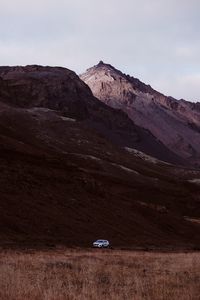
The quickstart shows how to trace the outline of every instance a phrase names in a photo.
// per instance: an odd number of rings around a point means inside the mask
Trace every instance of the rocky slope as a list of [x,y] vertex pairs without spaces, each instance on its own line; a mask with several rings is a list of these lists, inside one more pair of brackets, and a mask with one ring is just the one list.
[[99,64],[89,69],[83,74],[80,76],[83,81],[88,84],[95,96],[108,105],[115,108],[120,109],[126,113],[134,122],[136,124],[149,130],[156,137],[161,141],[171,150],[194,165],[200,165],[200,103],[193,103],[182,100],[177,100],[171,97],[167,97],[151,88],[151,86],[145,84],[133,77],[128,76],[117,70],[113,66],[100,62]]
[[199,207],[200,175],[198,171],[175,167],[154,159],[131,148],[122,149],[107,140],[92,129],[88,128],[83,122],[64,117],[56,111],[42,108],[20,109],[12,108],[8,110],[3,109],[0,114],[0,163],[1,167],[0,186],[1,199],[0,204],[0,246],[8,247],[25,246],[31,247],[55,245],[80,246],[90,247],[92,241],[99,237],[109,239],[114,247],[174,249],[196,249],[200,247],[199,237],[200,231],[200,211]]
[[[71,71],[65,69],[32,66],[24,68],[1,68],[0,111],[0,164],[1,168],[0,181],[0,246],[8,247],[25,246],[45,246],[52,245],[83,246],[88,247],[96,238],[108,238],[114,247],[145,248],[185,248],[196,249],[200,247],[199,237],[200,231],[199,223],[200,217],[199,195],[200,189],[200,174],[198,170],[176,167],[158,160],[122,143],[125,138],[130,139],[128,129],[138,135],[142,132],[124,114],[106,106],[93,97],[88,87]],[[111,133],[118,139],[122,136],[121,143],[117,144],[111,137]],[[119,130],[119,119],[122,124]],[[134,139],[135,146],[138,141]]]

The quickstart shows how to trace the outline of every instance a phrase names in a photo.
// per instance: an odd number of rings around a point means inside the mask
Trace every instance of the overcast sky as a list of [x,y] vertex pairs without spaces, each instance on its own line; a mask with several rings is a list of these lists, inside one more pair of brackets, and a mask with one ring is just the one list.
[[146,83],[150,84],[156,89],[168,95],[193,101],[200,101],[200,0],[97,0],[0,0],[0,65],[18,65],[35,64],[64,66],[77,72],[82,73],[87,68],[96,64],[101,60],[111,64],[122,71],[140,79]]

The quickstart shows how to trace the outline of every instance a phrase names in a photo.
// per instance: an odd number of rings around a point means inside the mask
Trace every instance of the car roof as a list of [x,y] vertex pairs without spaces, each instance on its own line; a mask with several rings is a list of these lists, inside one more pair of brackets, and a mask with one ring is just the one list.
[[99,239],[95,242],[108,242],[108,240]]

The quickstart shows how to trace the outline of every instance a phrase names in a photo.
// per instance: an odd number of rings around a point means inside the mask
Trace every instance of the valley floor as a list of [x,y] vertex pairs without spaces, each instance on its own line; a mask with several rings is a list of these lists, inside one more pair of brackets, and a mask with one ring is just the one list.
[[171,299],[192,300],[199,299],[200,291],[200,253],[164,253],[142,252],[111,250],[92,250],[59,249],[48,251],[20,251],[2,250],[0,253],[0,300],[23,300],[27,299],[32,300],[90,300],[102,299],[117,300],[128,299],[139,300],[166,300]]

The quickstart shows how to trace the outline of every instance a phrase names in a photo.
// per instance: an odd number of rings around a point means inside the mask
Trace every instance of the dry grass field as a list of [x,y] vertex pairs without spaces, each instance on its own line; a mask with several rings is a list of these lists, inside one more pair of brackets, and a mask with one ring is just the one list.
[[200,299],[200,253],[163,253],[137,252],[113,250],[66,250],[21,252],[20,251],[1,251],[0,256],[0,300],[7,300],[90,300],[103,299],[116,300],[131,299],[140,300],[144,299],[161,300],[191,300]]

